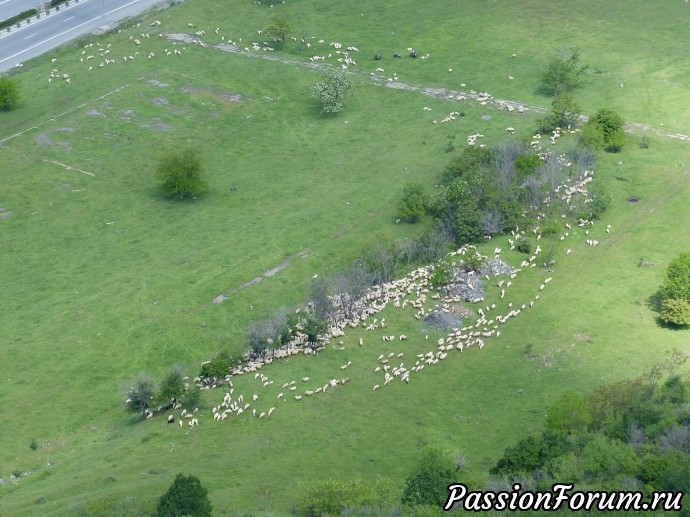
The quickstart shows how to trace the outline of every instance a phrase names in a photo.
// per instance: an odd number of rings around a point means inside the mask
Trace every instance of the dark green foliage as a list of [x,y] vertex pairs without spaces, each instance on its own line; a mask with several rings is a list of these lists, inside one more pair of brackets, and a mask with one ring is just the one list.
[[161,383],[159,390],[158,397],[162,404],[169,404],[174,399],[178,400],[181,399],[185,391],[183,376],[179,370],[173,368],[165,377]]
[[224,357],[216,357],[207,363],[202,365],[200,376],[203,378],[209,378],[224,379],[229,373],[230,366],[227,359]]
[[207,489],[202,487],[199,479],[193,475],[185,476],[182,473],[178,474],[170,488],[160,499],[156,512],[156,517],[180,517],[184,516],[195,517],[211,517],[212,513],[212,506],[207,495]]
[[50,7],[55,7],[69,0],[51,0],[50,5],[52,6]]
[[587,398],[589,406],[589,411],[592,416],[593,420],[592,424],[595,429],[602,427],[608,421],[615,420],[621,417],[628,407],[638,403],[647,398],[650,394],[642,376],[637,378],[629,380],[624,380],[613,384],[596,387],[593,391]]
[[183,199],[197,196],[207,189],[207,184],[203,177],[202,162],[198,152],[194,149],[188,148],[180,150],[173,150],[167,153],[160,158],[157,168],[157,173],[162,183],[161,187],[163,192],[166,196],[178,199]]
[[681,327],[685,327],[690,325],[690,303],[685,300],[679,299],[665,299],[662,304],[662,310],[660,316],[661,320],[667,323]]
[[542,468],[552,459],[568,452],[572,447],[566,438],[562,435],[545,431],[541,437],[530,436],[507,448],[502,457],[493,468],[489,471],[492,475],[505,476],[512,478],[525,474],[529,475]]
[[445,170],[443,177],[443,184],[449,184],[455,179],[463,177],[466,173],[484,169],[490,165],[491,161],[491,152],[486,148],[475,146],[470,146],[463,149],[461,153],[453,158]]
[[587,73],[590,67],[581,63],[581,58],[579,49],[575,48],[560,47],[557,51],[551,58],[542,77],[542,89],[546,94],[556,96],[561,93],[572,90],[579,86],[581,80]]
[[36,440],[34,439],[32,439],[30,443],[29,448],[34,451],[38,449],[38,444]]
[[539,130],[542,132],[549,132],[557,128],[573,128],[576,126],[581,110],[580,106],[576,103],[570,94],[566,93],[558,93],[551,102],[551,110],[549,114],[541,120]]
[[291,18],[286,14],[282,13],[273,16],[270,25],[266,27],[265,32],[266,36],[280,42],[282,50],[285,50],[287,38],[293,28],[293,23]]
[[447,498],[447,486],[454,481],[455,471],[451,457],[439,448],[429,447],[423,451],[421,459],[415,471],[407,478],[401,501],[405,505],[421,505],[442,506]]
[[451,265],[443,261],[435,267],[431,275],[430,280],[430,284],[436,289],[448,284],[452,277],[451,272]]
[[349,76],[345,70],[328,68],[323,75],[323,81],[313,86],[312,90],[314,95],[320,100],[323,113],[336,113],[341,112],[344,108],[344,101],[350,94],[352,87],[352,83]]
[[546,427],[553,432],[558,433],[572,433],[586,430],[592,419],[587,402],[585,398],[571,391],[567,391],[561,395],[557,401],[547,410],[547,420]]
[[516,239],[516,249],[520,252],[526,254],[531,254],[533,250],[533,245],[532,241],[528,238],[523,236]]
[[690,301],[690,253],[685,252],[680,254],[677,258],[672,260],[669,264],[664,273],[664,278],[661,287],[661,294],[664,299],[672,299]]
[[0,21],[0,30],[11,26],[21,21],[37,14],[38,11],[33,8],[22,12],[7,19]]
[[0,77],[0,110],[9,110],[14,108],[17,104],[19,100],[19,92],[16,80],[6,75],[2,74]]
[[482,213],[475,202],[468,200],[467,202],[457,207],[456,215],[455,228],[457,236],[457,242],[460,244],[465,244],[477,242],[483,236],[481,224],[482,220]]
[[605,145],[604,135],[596,125],[586,123],[580,130],[578,134],[578,141],[581,146],[588,149],[595,150],[603,148]]
[[609,109],[599,109],[595,115],[590,118],[580,135],[581,141],[590,141],[586,144],[593,148],[603,148],[608,152],[619,152],[625,143],[625,139],[623,125],[623,120],[621,116],[615,112]]
[[611,201],[612,196],[610,192],[604,192],[601,188],[594,186],[591,191],[590,194],[591,203],[589,203],[589,211],[587,219],[599,219],[601,216],[607,209]]
[[676,375],[672,375],[663,383],[661,391],[661,397],[663,401],[672,403],[673,404],[681,404],[690,401],[690,390],[686,384],[682,380],[680,376]]
[[646,135],[643,135],[639,144],[639,148],[642,149],[648,149],[650,146],[650,141],[648,136]]
[[413,223],[417,222],[425,213],[426,209],[430,202],[430,196],[425,186],[422,183],[416,182],[407,185],[404,189],[402,197],[398,205],[398,214],[400,218],[408,222]]
[[327,481],[311,485],[303,489],[298,496],[296,512],[299,516],[310,517],[319,517],[329,515],[353,515],[346,510],[357,508],[381,508],[392,503],[392,494],[393,490],[389,482],[384,479],[377,479],[373,483],[358,478],[345,481],[331,479]]
[[514,166],[519,180],[523,179],[527,176],[535,172],[542,164],[541,159],[535,154],[522,154],[516,158]]
[[318,342],[320,337],[324,336],[326,334],[328,327],[326,321],[322,320],[312,317],[307,317],[304,322],[302,329],[307,336],[307,341],[313,344]]

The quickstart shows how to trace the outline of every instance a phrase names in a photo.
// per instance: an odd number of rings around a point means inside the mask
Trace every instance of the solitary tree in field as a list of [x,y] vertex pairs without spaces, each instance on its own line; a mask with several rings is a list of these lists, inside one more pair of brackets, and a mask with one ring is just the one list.
[[571,48],[561,47],[551,58],[542,77],[542,85],[545,92],[555,96],[559,94],[573,89],[579,86],[581,78],[585,76],[589,69],[589,65],[583,65],[580,60],[580,51],[576,48]]
[[324,73],[323,81],[313,86],[313,94],[320,99],[322,106],[322,111],[326,113],[337,113],[342,111],[344,99],[350,94],[352,84],[348,75],[343,69],[329,69]]
[[193,475],[187,476],[179,473],[171,486],[168,490],[160,499],[156,512],[156,517],[179,517],[183,516],[196,517],[211,517],[212,513],[212,506],[207,494],[208,490],[202,487],[199,479]]
[[287,38],[293,28],[293,24],[291,19],[288,15],[283,13],[274,16],[271,21],[270,25],[266,27],[265,32],[266,35],[275,39],[281,42],[281,48],[285,51]]
[[19,95],[18,86],[15,80],[6,75],[0,75],[0,110],[9,110],[15,107],[19,99]]
[[189,197],[195,197],[206,190],[207,184],[203,177],[202,161],[197,151],[190,148],[172,151],[162,156],[157,167],[157,173],[162,181],[162,187],[163,193],[167,196],[179,199],[183,199]]
[[127,392],[127,408],[133,411],[142,411],[142,417],[145,417],[147,408],[154,402],[155,386],[154,381],[147,375],[141,375],[135,379]]

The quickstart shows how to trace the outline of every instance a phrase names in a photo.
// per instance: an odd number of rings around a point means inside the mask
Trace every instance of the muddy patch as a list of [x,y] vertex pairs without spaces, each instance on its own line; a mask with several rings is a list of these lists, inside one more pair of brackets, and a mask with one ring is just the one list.
[[160,132],[167,132],[172,129],[176,128],[176,126],[164,123],[159,118],[155,118],[152,123],[140,125],[143,128],[145,128]]
[[70,152],[72,149],[72,145],[66,142],[53,141],[47,134],[43,133],[39,133],[36,137],[36,142],[41,145],[46,146],[55,146],[62,147],[66,152]]
[[166,87],[170,86],[166,83],[151,79],[153,80],[149,80],[148,83],[153,86],[160,87]]
[[56,131],[67,132],[74,132],[74,129],[72,128],[67,127],[64,127],[56,129]]
[[203,89],[190,86],[184,86],[179,89],[184,93],[193,94],[200,94],[212,96],[227,104],[233,104],[242,103],[245,99],[239,94],[233,94],[213,89]]
[[106,117],[106,115],[95,109],[91,109],[86,112],[86,114],[89,116],[97,116]]
[[130,121],[136,118],[136,114],[133,110],[127,109],[129,110],[123,110],[122,112],[122,116],[119,118],[122,120]]
[[167,99],[163,98],[154,98],[152,101],[154,105],[159,106],[164,106],[169,104],[169,102]]

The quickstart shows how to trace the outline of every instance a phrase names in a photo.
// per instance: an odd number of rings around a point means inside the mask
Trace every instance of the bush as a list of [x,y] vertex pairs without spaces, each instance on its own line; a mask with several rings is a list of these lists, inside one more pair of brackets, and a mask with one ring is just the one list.
[[425,186],[422,183],[416,182],[407,185],[404,189],[402,197],[398,205],[398,213],[400,218],[410,223],[415,223],[425,214],[426,208],[430,202],[430,196]]
[[162,191],[167,196],[182,200],[190,197],[194,198],[203,192],[207,189],[207,184],[203,177],[202,162],[198,152],[194,149],[190,148],[172,151],[161,157],[157,167],[157,173],[162,182]]
[[345,98],[349,96],[352,84],[347,72],[341,69],[328,69],[323,76],[323,81],[313,86],[312,90],[314,95],[320,100],[323,113],[336,113],[340,112],[344,109],[343,104]]
[[380,507],[392,502],[392,488],[387,480],[380,479],[373,483],[358,478],[345,481],[331,479],[327,481],[315,484],[304,488],[298,496],[297,505],[297,514],[306,517],[318,517],[326,515],[342,515],[347,508],[370,506]]
[[533,250],[533,244],[528,238],[524,237],[520,237],[516,239],[516,248],[520,253],[527,254],[531,254]]
[[542,120],[539,129],[542,132],[546,132],[551,131],[557,128],[571,128],[575,126],[578,120],[581,109],[579,105],[574,100],[570,94],[566,93],[561,93],[555,96],[551,104],[551,113]]
[[600,109],[588,122],[586,126],[589,126],[592,130],[601,134],[603,139],[603,145],[599,145],[609,152],[619,152],[625,143],[625,138],[623,128],[623,118],[615,112],[609,109]]
[[667,299],[663,301],[661,314],[660,316],[663,321],[678,326],[690,326],[690,304],[686,300],[678,299]]
[[211,517],[212,513],[212,506],[208,497],[206,489],[202,487],[199,479],[191,475],[187,477],[180,473],[177,476],[169,489],[160,499],[156,512],[156,517],[175,517],[180,516],[207,517]]
[[690,253],[682,253],[675,259],[670,262],[664,274],[664,279],[661,286],[661,294],[664,299],[669,299],[684,300],[690,302]]
[[287,37],[292,30],[293,26],[291,18],[285,14],[274,15],[270,25],[266,27],[265,31],[266,37],[272,37],[276,41],[280,41],[282,50],[285,50],[286,46]]
[[14,108],[18,102],[19,98],[19,94],[17,82],[12,78],[4,74],[0,76],[0,110],[9,110]]
[[161,403],[166,405],[171,403],[172,398],[177,400],[181,399],[185,391],[183,377],[182,373],[176,369],[172,369],[166,376],[161,383],[159,390],[158,397]]
[[217,357],[202,366],[200,376],[203,378],[211,378],[224,379],[229,373],[230,366],[227,359],[223,357]]
[[424,451],[415,471],[407,478],[401,502],[406,505],[430,505],[441,506],[445,503],[448,494],[447,486],[454,482],[455,471],[451,458],[440,449],[431,447]]
[[153,402],[156,389],[153,379],[148,374],[140,374],[132,383],[132,384],[127,391],[127,397],[128,401],[127,408],[133,411],[142,411],[142,417],[145,417],[146,410]]
[[542,160],[535,154],[522,154],[516,158],[514,166],[516,170],[518,179],[521,180],[533,173],[542,166]]
[[560,396],[554,405],[548,409],[546,427],[551,431],[555,433],[570,433],[586,430],[592,419],[587,400],[583,397],[571,391],[567,391]]

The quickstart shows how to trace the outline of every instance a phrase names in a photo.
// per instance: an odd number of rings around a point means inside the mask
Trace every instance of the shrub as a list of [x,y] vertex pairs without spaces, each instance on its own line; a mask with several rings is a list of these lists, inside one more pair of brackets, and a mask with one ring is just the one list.
[[323,113],[336,113],[340,112],[344,109],[343,105],[345,98],[349,96],[352,84],[347,72],[341,69],[329,69],[324,73],[323,80],[312,87],[313,94],[320,100]]
[[404,189],[402,197],[398,205],[398,213],[401,219],[411,223],[415,223],[425,214],[426,208],[430,202],[430,196],[425,186],[422,183],[416,182],[407,185]]
[[318,517],[326,515],[347,515],[347,509],[357,507],[380,507],[392,502],[392,488],[388,480],[380,479],[372,483],[357,478],[345,481],[332,479],[305,487],[298,496],[297,505],[297,514],[306,517]]
[[569,433],[585,430],[592,420],[591,414],[589,410],[589,406],[585,398],[571,391],[565,391],[547,411],[547,417],[546,428],[556,433]]
[[678,299],[667,299],[663,301],[661,314],[661,318],[664,322],[679,326],[690,326],[690,304],[686,300]]
[[162,182],[162,191],[166,196],[182,200],[190,197],[194,198],[203,192],[207,189],[207,184],[203,177],[202,161],[197,150],[190,148],[179,150],[173,150],[162,156],[159,161],[157,168],[157,173]]
[[585,127],[589,126],[600,133],[603,138],[603,143],[602,147],[608,152],[619,152],[625,143],[625,138],[623,130],[623,120],[621,116],[615,112],[609,109],[601,109],[593,116],[592,116]]
[[281,42],[281,48],[285,51],[286,45],[287,37],[292,30],[293,26],[291,18],[285,14],[274,15],[270,25],[266,27],[265,32],[267,37],[271,37],[275,40]]
[[455,470],[450,456],[438,448],[430,447],[423,452],[415,471],[407,478],[401,502],[407,505],[429,505],[442,506],[447,499],[447,486],[454,481]]
[[542,166],[542,161],[536,154],[523,154],[517,157],[514,164],[518,179],[521,180],[533,173]]
[[212,513],[212,506],[207,495],[207,489],[202,487],[199,479],[191,475],[187,477],[180,473],[177,476],[169,489],[160,499],[156,512],[156,517],[175,517],[180,516],[207,517],[211,517]]
[[673,299],[690,301],[690,253],[682,253],[675,259],[670,262],[664,273],[664,279],[661,286],[661,293],[664,299]]
[[172,399],[180,399],[185,392],[183,377],[182,373],[177,369],[172,369],[166,376],[161,383],[159,391],[158,397],[162,404],[169,404]]
[[430,282],[431,286],[437,289],[447,284],[452,278],[450,269],[448,264],[444,261],[435,267],[430,277]]
[[11,26],[23,20],[32,16],[36,15],[38,11],[34,7],[2,21],[0,21],[0,30]]
[[463,149],[463,151],[452,159],[446,168],[443,177],[443,184],[449,184],[455,179],[463,177],[466,173],[481,170],[489,165],[491,158],[491,152],[485,148],[471,146]]
[[566,93],[561,93],[555,96],[551,104],[551,111],[540,123],[539,131],[544,132],[552,131],[557,128],[571,128],[575,126],[580,114],[581,108],[574,100],[570,94]]
[[648,137],[649,136],[643,135],[639,144],[639,148],[642,149],[648,149],[650,146],[650,141]]
[[227,359],[223,357],[216,357],[202,366],[200,376],[203,378],[213,378],[222,379],[229,374],[229,370],[230,366]]
[[4,74],[0,76],[0,110],[9,110],[14,108],[18,102],[19,96],[18,86],[16,80]]
[[153,403],[155,391],[155,385],[153,380],[148,374],[140,374],[132,383],[132,384],[127,391],[127,399],[130,401],[127,405],[128,409],[135,411],[141,411],[144,418],[147,409],[151,403]]
[[528,238],[524,237],[519,237],[516,241],[516,248],[520,253],[527,254],[531,254],[533,250],[533,244]]

